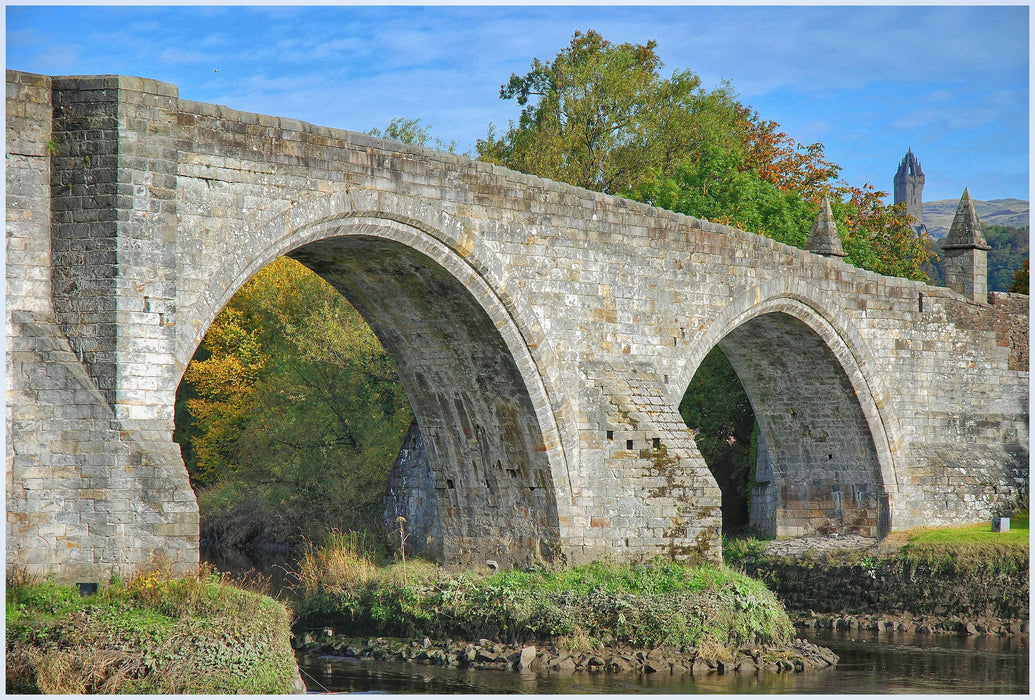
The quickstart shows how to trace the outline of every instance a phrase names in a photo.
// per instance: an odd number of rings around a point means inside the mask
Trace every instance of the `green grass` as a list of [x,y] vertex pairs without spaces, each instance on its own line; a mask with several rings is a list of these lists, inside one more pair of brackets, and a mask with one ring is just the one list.
[[972,545],[976,547],[989,546],[993,547],[1019,545],[1027,546],[1029,542],[1029,513],[1023,512],[1010,516],[1010,531],[1003,533],[993,532],[989,523],[959,527],[931,528],[921,528],[912,532],[908,539],[908,546],[941,545]]
[[345,634],[466,639],[490,638],[503,642],[545,642],[576,643],[607,638],[642,648],[661,646],[692,647],[707,645],[727,648],[744,643],[784,643],[793,632],[784,609],[762,583],[725,567],[689,566],[663,560],[634,566],[599,562],[558,570],[541,568],[484,573],[468,572],[449,574],[429,564],[411,561],[405,579],[399,565],[380,566],[345,546],[311,549],[299,567],[299,599],[295,606],[300,627],[332,626]]
[[[990,523],[985,523],[954,527],[923,527],[892,533],[881,545],[891,553],[878,555],[879,559],[894,558],[924,564],[937,570],[953,570],[966,571],[982,569],[1011,573],[1026,570],[1029,558],[1029,512],[1021,511],[1010,516],[1010,531],[1004,533],[992,532]],[[764,558],[766,541],[754,538],[726,538],[723,542],[724,559],[728,565],[736,566],[749,560]],[[819,555],[822,560],[850,562],[865,558],[874,559],[873,553],[855,551],[835,552]]]
[[289,642],[289,615],[284,606],[270,598],[229,584],[223,577],[205,569],[192,577],[174,579],[155,573],[140,576],[124,584],[116,580],[89,597],[80,597],[76,588],[47,581],[8,581],[6,597],[7,692],[82,693],[131,692],[181,693],[288,692],[296,670]]
[[905,540],[898,556],[914,563],[921,563],[937,570],[969,571],[982,569],[1010,574],[1027,570],[1030,558],[1029,539],[1029,513],[1023,512],[1012,515],[1010,532],[1000,533],[991,531],[990,523],[958,527],[922,528],[892,535],[900,541]]

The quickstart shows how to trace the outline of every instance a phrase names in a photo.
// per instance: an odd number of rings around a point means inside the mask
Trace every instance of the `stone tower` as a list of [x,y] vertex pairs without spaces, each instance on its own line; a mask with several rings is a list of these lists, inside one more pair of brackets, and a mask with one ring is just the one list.
[[941,246],[943,251],[944,263],[945,286],[964,294],[978,302],[987,302],[987,252],[990,248],[984,239],[978,217],[970,198],[969,191],[965,188],[949,231]]
[[925,182],[925,176],[918,160],[910,148],[902,160],[894,177],[894,204],[904,202],[906,206],[906,213],[915,219],[914,229],[919,233],[926,230],[923,221],[923,206],[922,193]]

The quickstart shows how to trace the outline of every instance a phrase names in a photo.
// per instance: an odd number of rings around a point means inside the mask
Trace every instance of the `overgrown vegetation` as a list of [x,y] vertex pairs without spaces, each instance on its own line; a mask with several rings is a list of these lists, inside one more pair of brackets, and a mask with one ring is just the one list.
[[14,580],[6,584],[6,689],[8,693],[80,694],[85,693],[286,693],[292,690],[296,669],[289,642],[290,624],[288,610],[270,597],[229,584],[224,577],[202,568],[196,575],[175,580],[159,572],[146,573],[124,584],[116,579],[93,595],[83,598],[75,587],[46,581]]
[[724,567],[689,567],[673,562],[653,562],[637,566],[597,563],[554,571],[544,570],[448,573],[427,563],[410,561],[405,577],[401,565],[382,565],[357,551],[348,537],[336,536],[327,546],[310,549],[297,571],[302,598],[297,605],[299,625],[336,626],[344,634],[470,639],[489,638],[504,642],[559,640],[575,649],[604,639],[646,648],[661,646],[688,647],[783,643],[792,637],[792,628],[784,610],[763,584]]

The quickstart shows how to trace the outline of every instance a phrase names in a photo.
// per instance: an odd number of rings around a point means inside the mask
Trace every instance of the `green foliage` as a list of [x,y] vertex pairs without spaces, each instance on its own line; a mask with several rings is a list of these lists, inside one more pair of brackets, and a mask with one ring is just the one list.
[[106,586],[93,596],[81,598],[74,587],[45,582],[8,582],[6,631],[8,641],[7,692],[84,693],[184,693],[288,693],[294,677],[294,660],[290,649],[288,611],[276,601],[235,587],[208,570],[193,577],[172,580],[158,573],[145,574],[126,583]]
[[757,171],[746,169],[746,153],[734,148],[721,148],[712,144],[704,144],[696,161],[680,163],[671,177],[655,177],[645,180],[641,186],[630,193],[633,198],[675,211],[727,224],[774,238],[788,244],[803,247],[816,214],[815,206],[793,190],[783,189],[760,178]]
[[719,348],[713,348],[701,363],[679,406],[680,413],[687,426],[693,431],[695,441],[722,492],[723,531],[728,534],[745,529],[748,518],[748,504],[757,452],[757,427],[749,400],[734,370]]
[[455,141],[445,142],[436,136],[432,135],[431,126],[426,124],[419,118],[409,119],[401,117],[397,117],[392,119],[385,129],[373,128],[367,132],[370,136],[401,142],[407,144],[431,148],[452,153],[456,152],[457,145]]
[[476,147],[480,159],[612,195],[635,190],[644,178],[654,173],[666,176],[688,154],[695,153],[701,143],[712,139],[724,144],[736,137],[724,128],[730,125],[735,103],[724,88],[709,92],[700,89],[700,79],[690,71],[677,71],[668,79],[660,78],[661,61],[656,54],[653,40],[644,45],[613,44],[591,29],[585,33],[576,32],[569,45],[551,61],[534,60],[530,72],[523,76],[513,75],[500,91],[501,99],[515,99],[523,108],[517,124],[511,122],[507,132],[497,138],[494,127]]
[[988,286],[990,291],[1006,291],[1010,289],[1016,272],[1022,268],[1029,255],[1030,226],[1020,228],[998,225],[983,225],[982,229],[988,244],[991,248],[988,252]]
[[310,553],[314,559],[323,562],[344,558],[350,562],[308,569],[299,587],[301,598],[295,605],[300,625],[335,625],[352,634],[470,638],[488,637],[508,642],[610,636],[640,647],[717,645],[732,646],[753,639],[760,643],[785,641],[792,632],[784,610],[764,585],[723,567],[688,567],[677,563],[657,561],[635,566],[595,563],[554,571],[543,569],[500,571],[490,575],[467,572],[450,575],[432,566],[412,569],[406,583],[399,574],[399,566],[380,567],[356,552],[324,547]]
[[283,257],[263,270],[238,291],[212,324],[179,389],[176,439],[184,446],[184,456],[203,511],[204,535],[229,545],[255,540],[290,541],[303,537],[317,538],[332,528],[376,527],[381,507],[381,489],[413,415],[391,364],[364,319],[331,286],[299,264]]

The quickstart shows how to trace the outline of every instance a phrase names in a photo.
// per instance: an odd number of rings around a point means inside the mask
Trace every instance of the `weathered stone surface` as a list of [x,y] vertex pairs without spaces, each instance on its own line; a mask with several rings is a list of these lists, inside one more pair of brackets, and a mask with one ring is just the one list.
[[967,189],[965,188],[949,231],[941,245],[943,252],[945,283],[947,287],[961,293],[978,302],[983,302],[987,295],[987,252],[990,248],[983,236],[979,220]]
[[806,242],[805,249],[817,254],[829,256],[846,257],[832,212],[828,197],[824,196],[821,201],[819,210],[813,227]]
[[466,159],[363,135],[178,99],[174,85],[118,76],[53,78],[7,72],[7,415],[8,571],[53,572],[63,579],[96,580],[137,570],[156,556],[185,569],[197,562],[197,507],[171,431],[176,386],[214,316],[256,270],[288,254],[325,276],[363,313],[396,363],[425,443],[422,545],[446,561],[506,565],[539,560],[719,556],[720,493],[677,411],[680,400],[703,357],[717,344],[737,368],[763,428],[768,482],[759,482],[760,519],[774,534],[851,533],[872,537],[894,528],[987,519],[1010,508],[1028,487],[1028,319],[1025,296],[973,296],[871,273],[749,233]]

